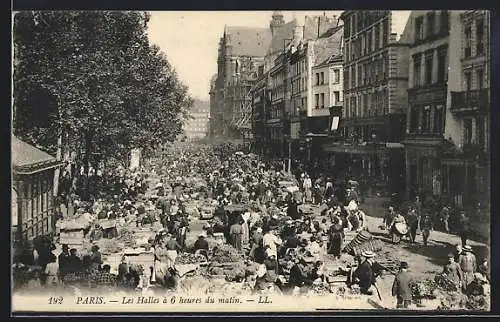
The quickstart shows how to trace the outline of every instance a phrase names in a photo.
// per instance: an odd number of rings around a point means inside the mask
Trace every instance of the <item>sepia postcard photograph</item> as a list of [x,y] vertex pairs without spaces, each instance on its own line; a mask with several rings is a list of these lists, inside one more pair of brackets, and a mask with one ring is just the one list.
[[11,231],[11,313],[105,313],[342,312],[461,312],[465,314],[491,311],[490,281],[491,175],[490,153],[491,15],[489,10],[185,11],[58,11],[37,10],[12,12]]

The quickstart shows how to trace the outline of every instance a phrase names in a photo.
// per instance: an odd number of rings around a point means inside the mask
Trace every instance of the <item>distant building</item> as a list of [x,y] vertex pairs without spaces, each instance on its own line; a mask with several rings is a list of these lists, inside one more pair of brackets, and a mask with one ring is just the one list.
[[251,102],[250,88],[258,80],[258,68],[264,64],[264,57],[271,41],[271,34],[269,28],[256,28],[229,26],[225,26],[224,33],[220,39],[218,53],[218,70],[215,85],[212,89],[211,100],[211,127],[213,136],[238,138],[242,137],[244,131],[250,131],[251,125]]
[[[316,64],[312,49],[316,40],[323,37],[323,47],[336,46],[340,51],[340,36],[337,41],[332,37],[332,29],[336,29],[338,20],[334,17],[321,16],[311,17],[305,17],[305,25],[300,25],[296,19],[285,23],[281,13],[275,12],[270,23],[272,38],[271,43],[266,55],[263,73],[258,83],[252,90],[255,102],[253,108],[254,124],[264,125],[264,129],[260,130],[257,126],[253,127],[255,134],[259,136],[257,144],[263,145],[268,154],[276,156],[283,156],[288,154],[288,149],[292,149],[295,157],[299,149],[301,137],[308,131],[305,127],[307,118],[313,115],[307,112],[312,103],[312,86],[310,80],[311,69]],[[323,50],[318,61],[323,62],[329,58],[334,52]]]
[[185,120],[184,127],[184,133],[188,141],[193,141],[202,139],[207,137],[209,133],[210,106],[207,102],[195,101],[195,103],[189,114],[189,118]]

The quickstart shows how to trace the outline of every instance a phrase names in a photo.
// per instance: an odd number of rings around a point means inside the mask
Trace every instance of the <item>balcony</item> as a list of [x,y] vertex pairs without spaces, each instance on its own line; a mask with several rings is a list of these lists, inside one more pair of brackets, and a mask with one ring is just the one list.
[[476,90],[456,92],[451,92],[451,105],[450,110],[452,114],[459,115],[463,115],[481,113],[487,113],[490,107],[489,89],[482,89],[480,90]]

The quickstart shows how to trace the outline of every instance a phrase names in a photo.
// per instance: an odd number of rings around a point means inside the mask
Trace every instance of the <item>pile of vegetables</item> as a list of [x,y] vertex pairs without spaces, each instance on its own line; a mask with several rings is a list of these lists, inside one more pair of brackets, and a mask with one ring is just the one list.
[[413,298],[418,300],[419,299],[432,299],[436,298],[437,293],[436,292],[436,288],[437,290],[438,286],[435,281],[428,279],[424,279],[426,280],[414,282],[410,284],[411,289]]
[[439,275],[436,275],[434,280],[438,287],[447,292],[454,292],[459,291],[459,290],[456,285],[449,280],[446,276],[442,274],[437,274]]
[[481,311],[486,311],[490,310],[490,301],[488,297],[481,295],[477,296],[469,296],[465,304],[465,307],[470,310]]
[[124,247],[131,248],[135,247],[136,245],[136,240],[133,232],[125,228],[124,228],[120,230],[119,235],[116,239],[121,243],[123,243]]
[[206,258],[202,255],[196,255],[189,253],[180,253],[176,260],[176,263],[181,264],[193,264],[206,262]]
[[242,259],[241,253],[240,255],[235,248],[229,245],[225,244],[223,244],[214,249],[212,260],[218,263],[225,263],[241,261]]
[[100,249],[101,253],[106,254],[120,253],[125,247],[123,243],[115,239],[101,239],[95,243],[100,247]]

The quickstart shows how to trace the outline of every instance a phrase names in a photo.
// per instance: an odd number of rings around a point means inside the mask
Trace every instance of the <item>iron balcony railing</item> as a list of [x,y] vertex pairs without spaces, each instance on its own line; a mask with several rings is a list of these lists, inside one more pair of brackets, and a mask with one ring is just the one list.
[[484,112],[488,110],[490,106],[489,89],[482,89],[478,90],[473,90],[457,92],[451,92],[452,98],[451,106],[450,108],[451,112],[472,112],[477,111]]

